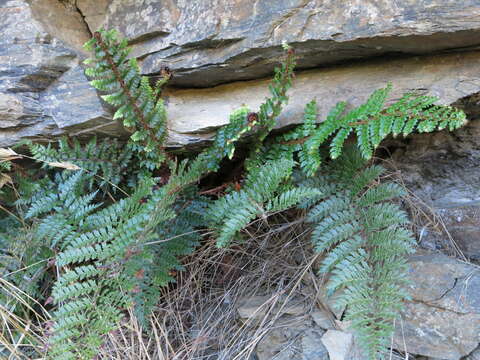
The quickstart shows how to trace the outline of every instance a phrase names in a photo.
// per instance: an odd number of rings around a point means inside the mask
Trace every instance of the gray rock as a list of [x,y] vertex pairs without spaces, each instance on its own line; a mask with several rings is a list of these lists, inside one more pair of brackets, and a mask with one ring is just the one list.
[[[433,249],[448,249],[453,250],[457,247],[466,257],[476,261],[480,260],[480,186],[478,180],[480,176],[480,147],[478,140],[480,133],[480,121],[472,120],[468,125],[452,133],[444,132],[412,136],[407,143],[400,143],[400,147],[395,151],[394,156],[395,163],[393,168],[401,171],[401,176],[410,190],[429,207],[441,221],[441,225],[436,228],[426,227],[421,232],[421,245],[426,248]],[[461,100],[457,104],[464,108],[474,120],[478,118],[478,94]]]
[[300,299],[288,299],[283,296],[279,298],[275,296],[267,296],[255,296],[242,298],[238,300],[237,310],[240,318],[246,321],[258,321],[263,319],[268,313],[273,313],[280,317],[281,314],[296,315],[301,315],[305,313],[305,303]]
[[394,348],[400,351],[436,358],[452,360],[457,360],[468,354],[479,345],[480,337],[480,268],[459,261],[440,254],[421,254],[411,257],[409,263],[412,282],[410,289],[411,301],[407,302],[401,318],[397,323],[394,339]]
[[467,356],[466,356],[464,360],[480,360],[480,348],[478,348],[475,350]]
[[126,132],[118,121],[112,121],[112,116],[111,112],[99,98],[95,89],[91,87],[87,79],[81,66],[75,66],[61,76],[58,80],[42,93],[41,100],[45,113],[52,117],[58,127],[73,134],[80,132],[85,135],[89,133],[89,129],[95,129],[95,133],[106,133],[111,136],[117,136],[126,135]]
[[76,6],[81,15],[84,17],[84,20],[88,26],[89,30],[93,33],[95,31],[99,30],[104,24],[106,14],[110,0],[76,0]]
[[302,336],[301,341],[302,347],[302,351],[301,360],[329,360],[328,352],[324,345],[321,343],[322,336],[324,332],[317,329],[318,330],[307,330]]
[[[339,101],[346,101],[351,106],[357,106],[363,103],[374,90],[385,86],[389,82],[393,83],[392,100],[399,98],[403,93],[417,89],[439,97],[440,103],[449,104],[476,92],[480,92],[480,52],[471,52],[467,53],[420,57],[392,60],[378,60],[365,63],[341,66],[298,73],[292,88],[289,92],[290,100],[284,111],[278,120],[278,128],[301,122],[305,104],[313,99],[317,99],[319,110],[319,121],[323,120],[334,105]],[[168,108],[169,126],[171,133],[182,134],[189,137],[189,142],[204,141],[206,135],[214,129],[228,122],[229,114],[243,103],[255,111],[267,95],[269,79],[228,84],[206,89],[172,89],[166,92]],[[186,141],[182,137],[179,141]]]
[[0,42],[0,146],[9,146],[24,138],[47,141],[67,132],[71,134],[82,133],[88,135],[105,133],[109,135],[118,136],[126,133],[116,122],[112,123],[110,112],[101,102],[96,92],[88,83],[82,69],[78,64],[81,54],[81,46],[90,36],[87,28],[78,12],[74,11],[54,0],[40,0],[32,1],[10,0],[0,2],[0,27],[2,31]]
[[312,325],[310,321],[305,317],[299,316],[284,315],[275,322],[273,329],[269,330],[258,343],[256,350],[258,360],[328,360],[328,354],[326,349],[320,341],[324,331]]
[[349,360],[354,347],[354,338],[351,333],[335,330],[329,330],[322,336],[322,341],[326,348],[327,348],[330,360]]
[[175,85],[191,87],[203,87],[236,80],[260,78],[270,74],[280,53],[282,40],[296,45],[299,58],[298,63],[302,69],[348,60],[390,54],[425,54],[447,49],[472,47],[480,44],[478,39],[480,4],[474,0],[455,2],[444,0],[433,0],[426,2],[417,2],[406,0],[392,2],[387,1],[283,0],[273,2],[253,0],[233,1],[229,0],[203,1],[113,0],[108,8],[105,23],[107,27],[117,28],[136,44],[135,55],[143,57],[142,67],[145,73],[152,74],[158,73],[160,66],[167,64],[176,70]]
[[[202,2],[110,0],[82,0],[72,1],[42,0],[6,0],[0,3],[0,24],[2,31],[0,46],[0,145],[7,146],[24,137],[47,141],[63,133],[76,134],[104,133],[116,136],[122,132],[118,125],[111,122],[108,110],[88,92],[88,96],[82,99],[88,86],[78,74],[72,86],[64,88],[73,96],[66,95],[58,85],[63,74],[78,66],[79,59],[85,55],[81,46],[90,36],[91,31],[101,26],[116,27],[131,39],[135,55],[139,56],[145,73],[155,74],[161,64],[168,64],[176,70],[172,85],[191,86],[211,86],[219,83],[263,77],[271,74],[281,52],[280,45],[283,40],[291,42],[297,50],[300,68],[307,68],[350,59],[391,53],[426,54],[436,51],[457,48],[464,50],[477,45],[479,4],[474,0],[452,3],[445,0],[433,0],[426,4],[404,0],[393,3],[384,1],[344,2],[306,0],[263,2],[250,0]],[[316,97],[320,107],[320,121],[338,100],[346,100],[352,106],[360,104],[369,93],[391,81],[395,85],[394,98],[406,91],[416,89],[440,96],[442,103],[450,103],[480,91],[478,52],[388,60],[380,60],[300,73],[291,92],[291,101],[279,121],[278,128],[300,121],[305,103]],[[268,81],[256,80],[205,89],[171,90],[166,94],[169,105],[169,146],[183,146],[202,143],[211,138],[213,130],[227,122],[230,111],[244,103],[255,109],[266,95]],[[74,108],[83,110],[81,115],[71,120],[67,110],[75,101],[70,97],[80,98]],[[71,100],[63,106],[60,101]]]
[[334,316],[333,318],[332,314],[324,310],[317,310],[311,313],[312,318],[316,325],[323,329],[327,330],[328,329],[335,329]]

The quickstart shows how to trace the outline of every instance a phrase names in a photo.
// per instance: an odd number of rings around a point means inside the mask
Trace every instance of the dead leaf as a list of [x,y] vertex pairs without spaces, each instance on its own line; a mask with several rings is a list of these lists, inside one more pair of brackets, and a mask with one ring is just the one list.
[[76,165],[69,162],[47,162],[48,165],[54,167],[63,168],[69,170],[81,170],[81,168]]
[[16,153],[16,152],[9,148],[0,148],[0,158],[8,158],[18,156],[20,155]]
[[9,175],[5,174],[0,174],[0,190],[5,184],[9,183],[13,183],[13,181],[11,177]]

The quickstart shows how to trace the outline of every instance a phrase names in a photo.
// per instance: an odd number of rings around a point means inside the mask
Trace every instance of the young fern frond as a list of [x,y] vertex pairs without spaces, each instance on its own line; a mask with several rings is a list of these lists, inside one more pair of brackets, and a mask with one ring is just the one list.
[[352,327],[357,333],[369,359],[381,358],[382,351],[388,347],[388,343],[394,329],[393,323],[407,295],[405,288],[407,280],[405,255],[413,251],[415,241],[412,234],[406,227],[407,217],[397,204],[390,202],[405,194],[403,188],[394,183],[379,183],[378,178],[384,170],[378,166],[368,166],[360,150],[351,147],[346,149],[339,159],[321,167],[318,177],[326,179],[319,182],[318,190],[324,195],[324,199],[311,206],[306,220],[312,224],[311,238],[316,251],[326,253],[320,268],[321,273],[332,273],[326,285],[329,296],[338,291],[337,305],[347,307],[345,320],[351,321]]

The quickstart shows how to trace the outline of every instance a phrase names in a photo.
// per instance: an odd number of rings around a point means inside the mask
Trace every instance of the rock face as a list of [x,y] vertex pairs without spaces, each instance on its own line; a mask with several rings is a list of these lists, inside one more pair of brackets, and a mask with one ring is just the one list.
[[447,0],[434,0],[426,2],[403,0],[394,2],[371,0],[362,1],[308,0],[281,0],[273,2],[253,0],[241,0],[191,1],[113,0],[109,6],[104,24],[118,29],[136,43],[135,55],[143,57],[142,67],[145,73],[152,74],[158,73],[161,65],[166,63],[176,70],[174,84],[189,87],[210,86],[224,82],[262,77],[270,74],[274,63],[281,52],[282,40],[294,44],[300,56],[299,65],[302,69],[347,60],[389,54],[426,54],[436,51],[477,46],[480,21],[480,4],[474,0],[455,2]]
[[[48,140],[65,133],[90,135],[96,133],[118,136],[125,134],[119,125],[111,121],[111,113],[88,86],[80,68],[73,70],[84,56],[80,46],[98,27],[116,28],[129,38],[144,73],[155,76],[162,65],[169,65],[175,72],[171,85],[190,89],[169,90],[169,146],[182,146],[207,140],[215,128],[225,123],[231,110],[245,103],[255,109],[266,94],[266,81],[257,79],[271,76],[273,68],[278,62],[283,40],[291,43],[297,51],[299,69],[318,69],[298,73],[290,104],[278,127],[298,122],[305,102],[316,97],[323,116],[336,101],[345,100],[356,106],[372,91],[391,81],[395,87],[394,97],[411,89],[438,95],[442,103],[451,103],[480,91],[478,52],[474,51],[480,43],[480,4],[475,0],[456,2],[441,0],[422,2],[408,0],[386,1],[283,0],[272,2],[253,0],[179,1],[140,0],[2,0],[0,6],[2,35],[0,48],[0,146],[10,145],[23,138]],[[81,115],[72,120],[68,100],[75,102],[74,111],[81,110]]]
[[410,290],[411,301],[407,302],[400,324],[397,324],[394,340],[394,347],[399,350],[418,355],[428,356],[434,358],[453,360],[457,360],[473,351],[478,345],[480,341],[480,269],[443,255],[437,254],[420,254],[410,258],[410,275],[412,282]]
[[[332,107],[340,100],[347,101],[350,106],[357,106],[363,103],[374,90],[386,86],[389,81],[394,85],[391,100],[398,98],[406,92],[415,90],[438,96],[443,104],[449,104],[480,91],[480,52],[470,52],[459,54],[451,54],[440,56],[430,56],[393,60],[377,60],[366,63],[351,65],[344,65],[331,68],[301,72],[296,77],[290,93],[289,103],[278,120],[278,128],[302,121],[305,104],[315,98],[319,108],[319,120],[324,119]],[[238,82],[205,89],[176,89],[167,92],[168,113],[171,120],[170,129],[185,136],[192,142],[202,141],[213,128],[226,124],[230,113],[241,104],[245,104],[255,111],[268,93],[269,80],[255,80],[257,81]]]
[[[468,125],[454,133],[442,132],[429,134],[424,136],[416,135],[395,145],[397,148],[393,154],[394,164],[392,168],[400,171],[405,183],[423,203],[429,207],[428,212],[432,221],[437,223],[436,227],[426,226],[421,230],[420,245],[430,250],[441,249],[447,250],[452,253],[474,261],[480,261],[480,188],[478,179],[480,178],[480,145],[478,141],[480,134],[480,121],[472,120]],[[476,114],[477,95],[458,103],[468,112]]]
[[[90,87],[81,67],[78,63],[82,43],[90,37],[80,15],[53,0],[37,0],[30,3],[18,0],[0,1],[0,26],[2,33],[0,44],[0,146],[9,146],[23,138],[43,140],[68,132],[75,133],[93,127],[99,127],[92,134],[104,130],[113,135],[120,134],[124,131],[112,122],[110,113],[101,103],[94,89]],[[108,123],[109,129],[99,126]]]

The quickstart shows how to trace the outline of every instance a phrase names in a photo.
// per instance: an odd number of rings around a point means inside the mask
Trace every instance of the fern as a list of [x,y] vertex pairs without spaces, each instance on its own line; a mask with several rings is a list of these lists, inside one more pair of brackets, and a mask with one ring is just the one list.
[[[276,69],[269,96],[255,113],[245,106],[233,112],[227,125],[219,129],[211,145],[193,158],[180,161],[165,152],[166,112],[160,93],[172,74],[165,68],[155,87],[140,73],[137,61],[129,56],[127,41],[119,39],[116,32],[100,30],[85,46],[95,54],[86,71],[92,84],[115,110],[114,119],[121,119],[132,134],[126,147],[117,141],[93,139],[84,146],[75,140],[62,139],[57,146],[28,144],[33,158],[41,162],[46,176],[39,181],[28,181],[18,178],[20,199],[16,201],[17,212],[39,246],[36,250],[47,258],[55,254],[55,270],[30,266],[39,274],[32,282],[34,288],[50,273],[56,276],[55,282],[44,287],[51,290],[54,311],[48,355],[51,359],[90,359],[95,357],[107,334],[116,328],[126,309],[132,309],[144,328],[148,327],[148,318],[158,299],[161,287],[175,280],[171,270],[182,270],[180,258],[193,252],[201,238],[199,231],[207,226],[215,229],[218,247],[226,246],[253,220],[259,218],[266,222],[270,214],[297,206],[308,210],[307,221],[312,224],[312,240],[316,251],[326,253],[320,271],[331,274],[327,287],[330,293],[340,292],[339,305],[347,305],[347,318],[351,321],[371,359],[379,357],[392,330],[392,323],[404,297],[405,265],[403,255],[412,250],[413,239],[407,228],[407,217],[394,202],[403,192],[395,183],[384,183],[379,180],[383,170],[380,166],[367,166],[366,162],[386,136],[457,128],[465,122],[465,113],[447,106],[435,105],[435,97],[407,94],[391,105],[385,105],[391,86],[375,91],[363,105],[347,112],[345,102],[338,103],[323,122],[317,123],[317,106],[315,100],[306,104],[303,124],[275,138],[268,138],[288,99],[295,63],[294,51],[286,46],[286,60]],[[223,159],[233,159],[237,144],[245,136],[251,140],[249,156],[245,159],[246,173],[240,189],[214,201],[197,195],[196,183],[208,174],[219,170]],[[9,171],[11,151],[3,149],[5,154],[0,160],[0,171]],[[356,137],[357,150],[344,150],[347,140]],[[14,269],[22,266],[22,259],[10,259],[7,268]],[[328,147],[331,162],[322,165],[324,147]],[[1,232],[0,242],[11,242],[12,233]],[[58,168],[71,163],[70,171],[59,172]]]
[[222,247],[227,246],[237,233],[249,224],[249,222],[258,217],[266,218],[269,212],[274,212],[284,210],[293,206],[305,199],[317,195],[317,190],[305,187],[303,188],[282,188],[283,183],[290,177],[294,163],[289,160],[277,160],[265,163],[258,171],[253,171],[246,177],[243,189],[226,195],[218,200],[210,206],[207,213],[207,218],[212,222],[212,228],[218,229],[217,246]]
[[113,30],[108,31],[102,30],[94,33],[93,38],[85,44],[85,48],[95,53],[95,59],[86,59],[85,63],[91,66],[84,71],[93,79],[90,83],[97,89],[105,93],[102,97],[106,102],[117,108],[113,119],[123,119],[124,126],[132,131],[130,146],[141,158],[140,165],[150,171],[159,168],[166,158],[163,143],[166,136],[166,112],[163,100],[160,96],[161,88],[171,75],[167,72],[154,89],[150,86],[148,78],[140,75],[139,67],[135,58],[128,58],[129,52],[127,39],[119,40],[117,32]]
[[415,242],[413,236],[407,227],[408,221],[406,214],[392,201],[405,194],[403,188],[394,183],[379,182],[379,178],[384,171],[379,165],[367,166],[360,151],[350,147],[338,160],[320,168],[318,175],[317,188],[324,198],[310,206],[307,219],[313,226],[311,238],[316,251],[325,253],[320,269],[320,273],[331,274],[327,284],[328,295],[338,292],[337,306],[341,307],[346,306],[346,320],[351,322],[351,327],[356,331],[369,359],[377,359],[387,346],[394,329],[393,323],[404,300],[408,296],[405,289],[407,274],[407,268],[404,255],[413,251]]
[[391,84],[386,87],[373,92],[365,103],[345,113],[346,103],[341,101],[333,108],[323,122],[316,124],[317,113],[315,101],[308,103],[305,108],[304,123],[276,139],[262,149],[262,157],[272,159],[286,157],[293,158],[294,153],[298,155],[301,167],[306,174],[312,176],[321,165],[320,147],[325,144],[329,146],[331,159],[336,159],[341,155],[345,142],[351,135],[355,134],[357,145],[364,159],[370,159],[374,151],[385,138],[390,135],[396,136],[400,134],[407,136],[414,131],[423,132],[429,132],[446,129],[454,130],[464,125],[467,119],[464,112],[449,106],[435,105],[437,98],[430,96],[422,96],[411,93],[407,93],[399,100],[388,106],[384,106],[388,95],[391,90]]
[[141,170],[137,168],[132,151],[119,141],[115,139],[105,139],[99,142],[95,136],[83,145],[76,139],[69,139],[65,137],[58,141],[57,147],[53,147],[52,144],[45,145],[28,142],[26,143],[34,159],[42,162],[42,166],[45,170],[50,168],[49,163],[62,163],[66,162],[74,164],[82,169],[87,171],[94,176],[89,177],[89,189],[99,188],[105,194],[110,191],[115,194],[118,190],[119,183],[126,182],[130,185],[134,185],[136,182],[134,178]]

